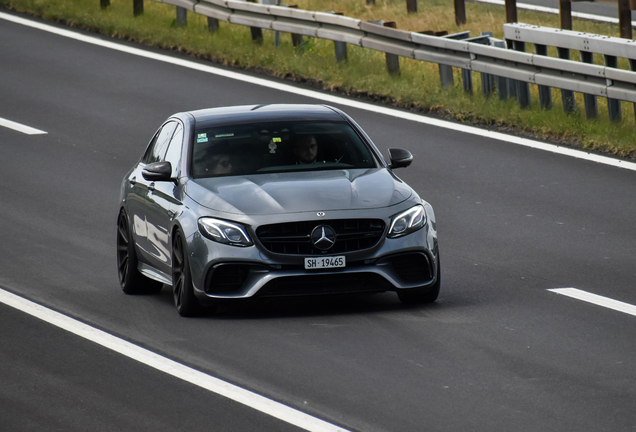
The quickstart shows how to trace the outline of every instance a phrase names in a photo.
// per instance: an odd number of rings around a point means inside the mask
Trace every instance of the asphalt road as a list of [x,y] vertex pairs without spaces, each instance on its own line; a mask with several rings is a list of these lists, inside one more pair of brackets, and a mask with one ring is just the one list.
[[[618,20],[618,1],[609,0],[595,1],[573,1],[571,5],[573,13],[577,13],[602,17],[598,20],[604,21],[603,17],[612,18]],[[559,0],[518,0],[516,4],[521,5],[517,10],[520,11],[527,9],[526,5],[538,6],[546,8],[550,8],[555,10],[558,15],[559,8]],[[493,3],[493,0],[471,0],[476,2]],[[505,5],[505,0],[494,0],[495,4]],[[587,19],[594,19],[588,16]],[[576,18],[576,14],[572,17]],[[524,20],[520,18],[521,22]],[[576,23],[575,28],[576,31]]]
[[[547,289],[573,287],[636,305],[635,172],[344,106],[384,152],[390,145],[408,148],[416,155],[413,166],[397,172],[436,209],[442,258],[442,291],[437,304],[405,308],[392,293],[348,299],[266,301],[228,306],[217,315],[183,320],[175,311],[167,288],[158,296],[124,296],[117,283],[114,248],[119,185],[125,172],[136,162],[156,128],[169,114],[182,110],[236,104],[321,101],[80,42],[0,19],[0,117],[46,131],[45,135],[28,135],[0,126],[0,287],[181,363],[347,429],[361,431],[624,431],[636,429],[636,317],[556,294]],[[294,430],[293,426],[148,367],[0,303],[0,430]]]

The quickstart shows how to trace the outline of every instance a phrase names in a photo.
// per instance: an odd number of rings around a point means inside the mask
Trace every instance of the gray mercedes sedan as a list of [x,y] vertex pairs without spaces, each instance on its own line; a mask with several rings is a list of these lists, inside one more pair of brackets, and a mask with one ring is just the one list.
[[167,119],[154,135],[141,159],[124,178],[121,189],[117,236],[117,256],[119,279],[123,291],[129,294],[158,293],[164,285],[171,286],[177,311],[183,316],[197,315],[203,306],[214,306],[225,299],[395,291],[403,303],[435,302],[440,290],[440,265],[435,217],[432,207],[394,173],[395,169],[409,166],[413,158],[409,150],[390,148],[388,163],[364,131],[343,111],[324,105],[269,105],[214,108],[178,113]]

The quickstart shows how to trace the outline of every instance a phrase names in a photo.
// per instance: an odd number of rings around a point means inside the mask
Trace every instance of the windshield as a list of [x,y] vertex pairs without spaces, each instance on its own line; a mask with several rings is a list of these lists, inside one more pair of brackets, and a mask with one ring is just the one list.
[[192,149],[192,165],[194,177],[207,177],[295,171],[364,168],[375,168],[377,165],[370,151],[347,122],[278,122],[276,123],[245,124],[208,128],[210,129],[196,129]]

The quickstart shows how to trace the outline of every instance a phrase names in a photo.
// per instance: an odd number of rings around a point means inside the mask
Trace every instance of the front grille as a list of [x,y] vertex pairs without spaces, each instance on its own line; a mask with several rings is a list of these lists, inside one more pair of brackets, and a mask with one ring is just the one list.
[[320,254],[324,253],[313,245],[310,238],[312,230],[317,226],[324,225],[330,226],[336,233],[336,241],[332,248],[328,249],[326,253],[333,254],[358,251],[374,247],[381,239],[385,226],[384,221],[379,219],[342,219],[340,220],[306,221],[273,224],[260,226],[256,231],[257,236],[266,249],[274,253],[300,255]]
[[269,282],[258,292],[257,296],[264,297],[334,294],[369,293],[376,293],[394,289],[391,284],[382,277],[373,273],[343,273],[339,274],[315,274],[304,276],[293,276],[276,278]]

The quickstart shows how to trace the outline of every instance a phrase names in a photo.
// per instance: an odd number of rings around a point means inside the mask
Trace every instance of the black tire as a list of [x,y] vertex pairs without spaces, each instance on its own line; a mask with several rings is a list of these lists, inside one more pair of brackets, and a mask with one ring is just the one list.
[[184,239],[180,231],[176,231],[173,241],[172,266],[173,286],[173,297],[176,308],[179,314],[184,317],[189,317],[198,316],[202,311],[202,307],[194,295],[188,257]]
[[437,267],[437,280],[433,286],[424,288],[416,288],[405,290],[401,290],[397,291],[398,299],[404,304],[422,304],[435,302],[439,295],[441,284],[441,276],[439,255],[438,254]]
[[118,223],[117,244],[117,259],[119,280],[122,290],[127,294],[155,294],[160,292],[163,286],[162,283],[150,279],[141,274],[138,270],[138,263],[129,225],[128,219],[124,210],[119,213]]

